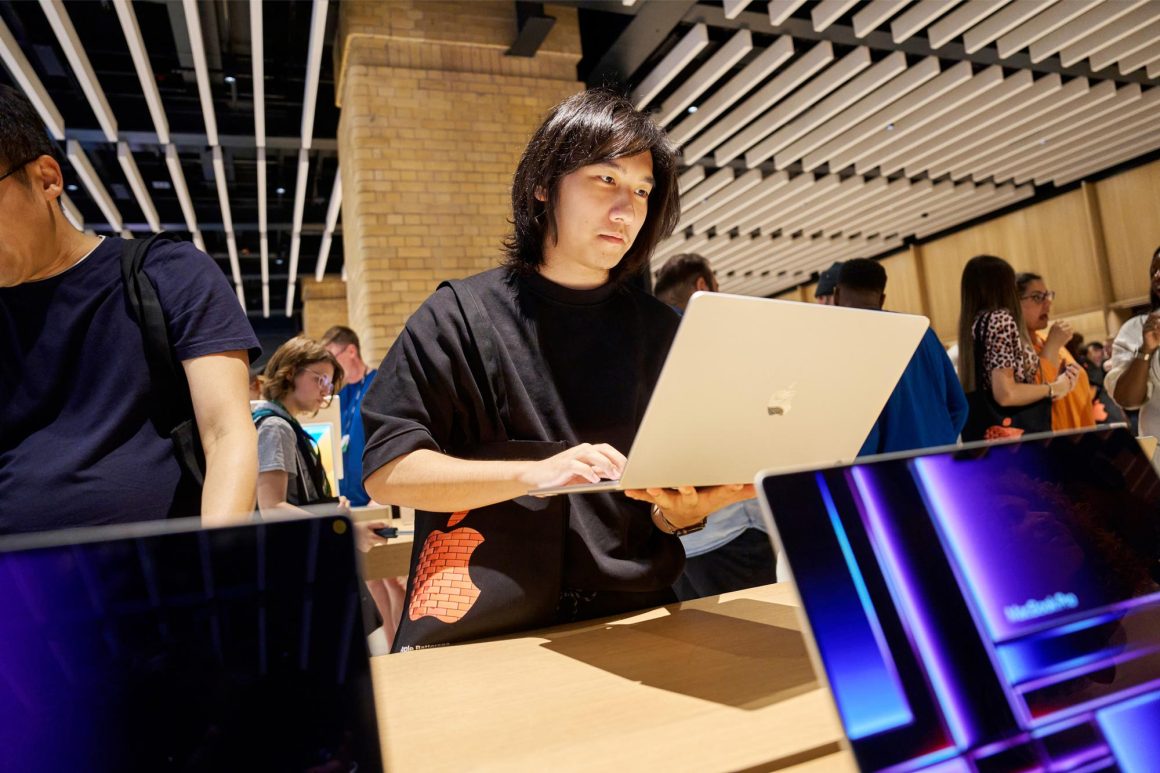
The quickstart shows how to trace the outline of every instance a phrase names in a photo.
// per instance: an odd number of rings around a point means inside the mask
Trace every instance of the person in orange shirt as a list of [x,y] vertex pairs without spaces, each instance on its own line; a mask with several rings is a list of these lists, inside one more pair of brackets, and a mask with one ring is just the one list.
[[[1016,284],[1022,307],[1023,316],[1033,344],[1040,357],[1043,379],[1048,382],[1054,380],[1066,366],[1077,362],[1064,346],[1072,339],[1073,331],[1071,324],[1061,320],[1050,325],[1050,314],[1055,292],[1048,290],[1042,276],[1025,271],[1017,276]],[[1052,429],[1056,431],[1095,426],[1096,422],[1093,413],[1094,394],[1084,368],[1078,368],[1078,380],[1070,392],[1052,403]]]

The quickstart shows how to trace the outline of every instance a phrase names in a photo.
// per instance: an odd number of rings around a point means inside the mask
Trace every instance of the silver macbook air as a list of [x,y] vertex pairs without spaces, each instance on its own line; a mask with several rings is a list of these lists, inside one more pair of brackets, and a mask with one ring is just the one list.
[[834,464],[854,460],[930,323],[925,317],[714,293],[695,293],[687,308],[629,453],[621,479],[531,490],[537,496],[692,485],[705,486],[751,482],[758,470]]

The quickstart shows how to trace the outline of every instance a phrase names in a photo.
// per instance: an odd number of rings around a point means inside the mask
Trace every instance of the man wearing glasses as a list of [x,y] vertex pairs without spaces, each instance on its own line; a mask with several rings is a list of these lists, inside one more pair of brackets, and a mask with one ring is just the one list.
[[206,457],[205,489],[196,488],[182,472],[169,438],[152,421],[155,400],[140,327],[131,314],[121,274],[122,239],[78,232],[65,218],[58,201],[65,183],[55,150],[31,104],[17,91],[0,85],[0,347],[5,363],[0,372],[0,534],[200,514],[207,525],[246,517],[253,506],[257,468],[256,435],[247,410],[248,363],[259,351],[258,342],[224,275],[209,257],[184,242],[156,241],[143,266],[160,299],[170,340],[189,384],[195,420]]

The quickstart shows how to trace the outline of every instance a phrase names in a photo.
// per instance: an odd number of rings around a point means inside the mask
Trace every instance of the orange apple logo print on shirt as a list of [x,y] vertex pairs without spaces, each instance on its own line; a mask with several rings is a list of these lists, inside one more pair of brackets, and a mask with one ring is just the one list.
[[448,531],[438,531],[429,535],[424,543],[417,566],[412,597],[408,612],[409,617],[413,622],[425,616],[432,616],[445,623],[454,623],[462,619],[477,600],[481,591],[471,580],[468,570],[471,554],[485,540],[481,533],[471,528],[452,529],[467,516],[469,510],[452,514],[447,523]]

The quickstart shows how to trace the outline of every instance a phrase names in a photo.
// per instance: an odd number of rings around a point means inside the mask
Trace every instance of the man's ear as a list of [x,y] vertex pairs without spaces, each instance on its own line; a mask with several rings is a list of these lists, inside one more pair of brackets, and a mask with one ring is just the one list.
[[711,291],[711,289],[704,279],[704,277],[698,276],[695,283],[694,287],[694,291]]
[[541,202],[547,202],[548,198],[546,189],[542,186],[535,186],[533,192],[534,198]]
[[42,155],[29,165],[28,170],[29,179],[35,190],[47,200],[52,201],[59,198],[64,188],[62,171],[60,165],[52,156]]

